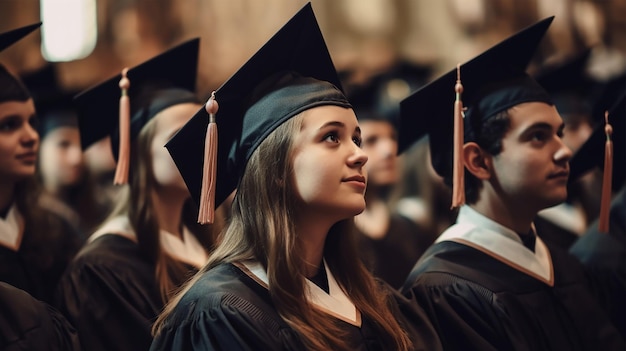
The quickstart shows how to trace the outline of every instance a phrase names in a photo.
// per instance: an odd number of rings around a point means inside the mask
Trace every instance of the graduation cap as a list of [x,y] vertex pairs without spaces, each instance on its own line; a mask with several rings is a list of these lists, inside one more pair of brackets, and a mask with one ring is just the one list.
[[611,194],[611,189],[621,189],[626,182],[626,90],[622,90],[622,96],[605,116],[606,124],[610,124],[610,134],[606,131],[607,125],[603,124],[596,127],[591,135],[572,158],[570,162],[570,170],[569,183],[573,182],[589,171],[596,167],[602,167],[604,171],[599,231],[608,233],[608,217]]
[[47,65],[36,71],[22,76],[21,81],[28,89],[34,101],[38,119],[38,131],[42,140],[48,133],[57,128],[64,127],[78,127],[77,115],[74,108],[73,97],[76,92],[67,91],[60,86],[57,73],[53,65]]
[[199,45],[199,39],[195,38],[179,45],[135,67],[125,70],[120,74],[79,94],[75,97],[82,148],[86,149],[95,142],[110,135],[114,158],[118,164],[115,179],[116,184],[126,184],[129,165],[130,143],[147,123],[161,111],[173,105],[191,102],[199,103],[195,93]]
[[482,124],[498,113],[525,102],[545,102],[551,104],[551,99],[542,87],[525,72],[538,46],[554,17],[549,17],[513,35],[474,58],[430,83],[400,102],[401,126],[399,136],[399,152],[403,152],[425,134],[429,135],[432,164],[437,173],[445,178],[453,176],[453,208],[464,203],[463,177],[464,169],[459,152],[453,152],[467,142],[475,141],[480,136]]
[[587,74],[587,68],[591,52],[591,49],[586,49],[580,53],[561,63],[554,65],[546,66],[534,76],[535,80],[549,93],[557,109],[561,115],[567,122],[567,118],[576,115],[590,116],[592,112],[592,92],[597,83]]
[[626,89],[626,71],[623,72],[604,81],[598,81],[594,88],[591,100],[592,100],[592,117],[597,123],[595,124],[604,124],[604,112],[611,109],[621,96]]
[[397,128],[399,127],[399,102],[424,84],[431,71],[430,67],[419,65],[406,61],[400,61],[384,72],[373,76],[365,84],[355,85],[350,88],[347,94],[349,100],[353,106],[357,117],[359,121],[372,120],[382,120],[390,122]]
[[[235,189],[250,157],[262,141],[281,124],[301,112],[317,106],[328,105],[351,107],[342,92],[340,81],[313,12],[311,4],[307,3],[232,76],[214,94],[220,108],[214,118],[220,130],[215,157],[205,155],[205,147],[207,131],[210,117],[206,109],[200,109],[195,115],[166,145],[180,172],[194,200],[200,207],[199,222],[211,222],[211,211],[222,203]],[[216,162],[217,172],[215,182],[210,178],[215,169],[213,162]],[[209,101],[206,107],[216,107]]]
[[[19,80],[10,73],[4,66],[0,64],[0,102],[3,102],[13,100],[27,100],[29,97],[29,93],[19,81]],[[37,23],[22,27],[6,32],[0,34],[0,52],[1,52],[41,26],[41,23]]]
[[0,52],[1,52],[41,26],[41,22],[25,26],[6,32],[0,34]]

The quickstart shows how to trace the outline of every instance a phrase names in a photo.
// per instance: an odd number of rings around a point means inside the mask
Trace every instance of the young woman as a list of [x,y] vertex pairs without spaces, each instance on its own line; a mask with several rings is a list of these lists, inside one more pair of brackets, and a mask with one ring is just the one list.
[[[123,148],[114,151],[120,165],[127,161],[130,166],[126,198],[90,238],[71,265],[61,281],[59,294],[60,306],[77,328],[83,347],[90,350],[147,350],[151,341],[150,330],[152,323],[174,290],[207,262],[207,254],[211,241],[209,228],[200,229],[188,223],[197,216],[185,203],[189,200],[189,193],[163,145],[189,118],[200,105],[194,93],[199,40],[195,38],[128,71],[130,86],[126,95],[130,100],[130,143],[129,159],[124,160]],[[123,140],[124,134],[117,137],[118,119],[111,120],[119,93],[118,76],[76,97],[83,148],[107,134]]]
[[[351,106],[338,88],[338,78],[309,3],[298,13],[246,64],[215,93],[215,100],[207,102],[207,110],[212,113],[220,103],[217,119],[219,130],[217,164],[216,203],[220,203],[236,187],[230,222],[208,263],[170,303],[155,325],[152,350],[348,350],[383,349],[404,350],[431,347],[437,349],[438,339],[419,309],[405,310],[409,305],[383,283],[377,282],[359,260],[352,233],[353,217],[364,210],[367,156],[360,147],[361,139],[359,126]],[[202,149],[208,112],[201,110],[167,145],[193,196],[202,198],[198,180]],[[401,314],[402,309],[409,316],[410,321]]]
[[[0,280],[26,291],[35,298],[49,302],[53,299],[51,294],[66,266],[79,247],[74,234],[68,225],[58,217],[43,209],[37,204],[38,188],[35,173],[40,140],[36,128],[36,116],[35,107],[30,94],[20,81],[0,65]],[[2,34],[1,46],[8,37],[17,41],[15,33],[19,32],[18,39],[36,29],[40,25],[33,25]]]
[[[35,106],[29,92],[16,77],[9,73],[5,67],[0,64],[0,312],[0,349],[52,350],[79,350],[80,346],[75,331],[62,315],[45,301],[50,301],[49,291],[53,290],[63,270],[77,248],[72,241],[73,237],[61,220],[37,205],[35,171],[39,138],[36,128]],[[40,23],[0,34],[0,52],[37,28]]]

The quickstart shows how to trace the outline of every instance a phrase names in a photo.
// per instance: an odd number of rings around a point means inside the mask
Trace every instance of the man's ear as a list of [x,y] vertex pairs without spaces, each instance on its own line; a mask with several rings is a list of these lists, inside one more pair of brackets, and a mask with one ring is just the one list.
[[483,150],[479,145],[474,142],[469,142],[463,145],[463,157],[465,168],[478,179],[485,180],[489,179],[491,177],[492,167],[492,156]]

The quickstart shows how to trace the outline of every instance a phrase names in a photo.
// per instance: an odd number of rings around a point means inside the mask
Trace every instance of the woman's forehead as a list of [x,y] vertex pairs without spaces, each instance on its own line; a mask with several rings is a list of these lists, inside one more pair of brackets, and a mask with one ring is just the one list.
[[346,127],[354,128],[360,126],[353,110],[349,108],[331,105],[325,105],[323,106],[318,106],[305,111],[302,114],[302,122],[303,128],[314,127],[318,126],[318,128],[327,124],[342,125]]

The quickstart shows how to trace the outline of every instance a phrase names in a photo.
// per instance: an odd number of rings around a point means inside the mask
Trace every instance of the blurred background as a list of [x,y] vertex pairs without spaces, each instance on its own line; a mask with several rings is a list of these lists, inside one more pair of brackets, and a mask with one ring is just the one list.
[[[135,65],[187,39],[198,36],[202,37],[198,91],[203,96],[207,96],[231,75],[286,21],[306,2],[297,0],[0,0],[0,32],[42,20],[42,28],[0,55],[0,61],[14,73],[24,75],[42,68],[50,61],[55,68],[63,87],[73,91],[86,88],[118,73],[123,67]],[[312,4],[338,70],[349,73],[349,80],[355,82],[364,81],[401,61],[427,68],[431,79],[467,60],[509,35],[542,18],[552,15],[556,18],[536,59],[536,63],[562,60],[589,47],[593,47],[589,67],[590,73],[600,80],[624,71],[626,64],[626,0],[340,0],[313,0]]]

